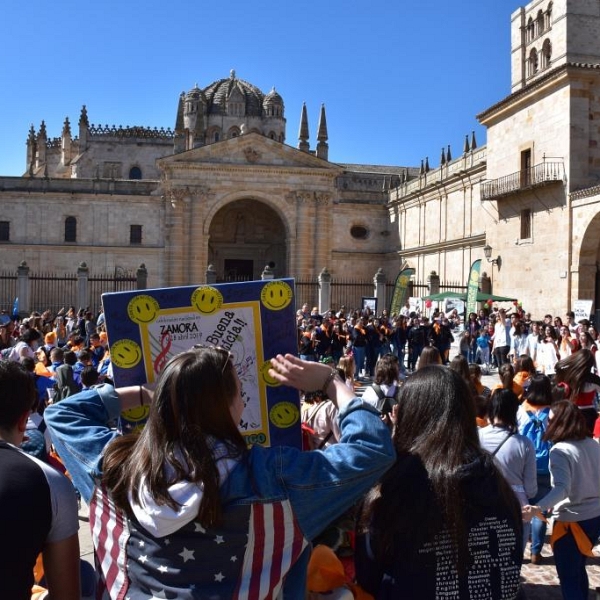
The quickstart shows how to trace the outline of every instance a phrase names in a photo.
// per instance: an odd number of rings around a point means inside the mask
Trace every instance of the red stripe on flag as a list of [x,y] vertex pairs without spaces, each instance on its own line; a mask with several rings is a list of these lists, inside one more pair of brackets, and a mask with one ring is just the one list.
[[[283,552],[285,541],[286,532],[284,514],[283,508],[280,502],[273,505],[273,520],[271,525],[273,528],[273,554],[271,558],[271,569],[269,591],[269,595],[279,583],[281,579],[282,567],[281,561],[283,557]],[[278,560],[272,560],[276,558]]]
[[252,559],[252,571],[249,588],[248,600],[260,600],[260,590],[261,576],[263,567],[264,551],[264,540],[265,536],[264,525],[264,507],[260,504],[256,504],[252,507],[253,519],[253,524],[255,541]]

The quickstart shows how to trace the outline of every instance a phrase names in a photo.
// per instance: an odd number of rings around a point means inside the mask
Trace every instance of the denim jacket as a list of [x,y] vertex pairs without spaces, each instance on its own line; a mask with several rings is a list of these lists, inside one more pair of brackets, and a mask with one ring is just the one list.
[[[303,452],[291,447],[252,447],[230,472],[220,488],[223,512],[223,526],[207,532],[193,519],[169,536],[155,537],[134,518],[125,519],[123,536],[116,542],[122,548],[121,579],[116,583],[107,580],[108,598],[124,592],[133,600],[151,595],[186,599],[203,598],[265,598],[304,599],[306,570],[311,540],[369,490],[394,461],[395,455],[389,431],[377,411],[356,398],[340,414],[341,441],[324,450]],[[54,444],[85,501],[107,512],[108,498],[96,485],[102,473],[102,454],[105,447],[118,433],[108,425],[121,413],[120,401],[112,386],[104,385],[79,393],[47,408],[44,416]],[[105,523],[96,520],[90,515],[96,554],[102,564],[107,553]]]

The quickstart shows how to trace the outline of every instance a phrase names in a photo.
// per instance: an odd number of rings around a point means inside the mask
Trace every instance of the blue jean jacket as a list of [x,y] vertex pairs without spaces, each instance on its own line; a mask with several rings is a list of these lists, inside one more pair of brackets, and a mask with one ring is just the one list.
[[[245,510],[263,510],[266,505],[290,515],[289,521],[302,537],[302,548],[306,548],[311,540],[366,493],[396,459],[389,431],[377,411],[356,398],[340,414],[341,441],[323,450],[305,452],[289,447],[253,447],[231,472],[220,489],[225,521],[230,513],[229,527]],[[105,447],[118,433],[108,425],[121,413],[120,401],[112,386],[105,385],[73,395],[46,409],[45,418],[54,445],[84,499],[89,503],[102,472],[102,455]],[[195,589],[190,590],[189,580],[180,588],[171,586],[179,598],[195,598],[194,592],[217,598],[234,598],[244,584],[244,573],[237,574],[237,587],[226,589],[207,574],[205,580],[197,567],[193,573]],[[303,599],[308,551],[295,554],[293,564],[284,567],[281,575],[282,589],[284,599]],[[141,597],[149,590],[165,588],[159,574],[149,581],[147,569],[137,563],[134,553],[128,551],[129,597]],[[194,536],[198,556],[206,556],[208,539],[214,537],[214,532],[203,532]],[[137,523],[129,520],[133,537],[151,547],[152,537]],[[239,520],[244,543],[251,524],[243,515]],[[190,533],[185,527],[169,538],[176,538],[180,532],[189,551]],[[249,552],[235,546],[230,552]],[[269,550],[269,562],[278,560]],[[291,549],[281,548],[282,555]]]

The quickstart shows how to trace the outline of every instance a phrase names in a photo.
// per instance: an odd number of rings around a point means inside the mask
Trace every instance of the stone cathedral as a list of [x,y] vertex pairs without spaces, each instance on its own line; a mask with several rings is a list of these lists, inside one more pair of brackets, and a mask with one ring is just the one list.
[[[444,281],[465,281],[473,260],[480,259],[496,293],[518,297],[533,314],[564,314],[578,298],[600,302],[600,0],[534,0],[507,16],[503,26],[511,41],[511,81],[506,82],[507,95],[476,116],[487,129],[487,144],[478,146],[474,136],[466,136],[463,148],[447,148],[441,131],[439,161],[425,160],[419,165],[370,165],[367,146],[363,165],[335,163],[335,140],[329,140],[325,107],[313,115],[304,105],[299,116],[297,139],[290,143],[284,99],[275,89],[265,93],[233,72],[203,88],[197,85],[174,100],[175,122],[165,128],[93,125],[84,106],[75,125],[66,118],[58,137],[50,137],[45,121],[29,131],[23,177],[0,177],[0,245],[5,266],[16,266],[24,259],[33,270],[70,273],[83,261],[95,272],[112,272],[117,265],[132,271],[142,262],[148,267],[148,286],[156,287],[202,283],[211,264],[219,280],[258,279],[267,264],[276,276],[316,277],[325,267],[334,278],[370,280],[379,267],[392,280],[403,265],[415,268],[415,282],[424,284],[433,271]],[[308,123],[318,116],[313,132]]]

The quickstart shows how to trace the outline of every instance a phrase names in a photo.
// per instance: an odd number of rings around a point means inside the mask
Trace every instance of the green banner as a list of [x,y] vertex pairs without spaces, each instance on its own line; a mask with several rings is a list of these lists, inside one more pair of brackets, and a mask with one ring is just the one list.
[[399,314],[400,310],[406,302],[406,296],[409,282],[415,271],[412,267],[401,270],[397,277],[391,301],[389,313],[390,315]]
[[481,258],[472,263],[469,275],[469,279],[467,285],[466,315],[468,315],[472,312],[477,312],[477,296],[479,288],[479,281],[481,265]]

